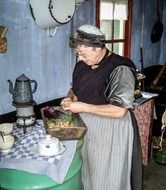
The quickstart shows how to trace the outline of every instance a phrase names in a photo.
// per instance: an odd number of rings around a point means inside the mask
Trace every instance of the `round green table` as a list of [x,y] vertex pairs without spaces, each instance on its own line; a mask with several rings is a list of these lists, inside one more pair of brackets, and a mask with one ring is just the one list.
[[69,168],[68,172],[66,176],[63,184],[59,184],[54,181],[50,178],[44,175],[40,175],[12,169],[1,168],[0,171],[0,189],[11,190],[83,190],[83,186],[81,180],[81,172],[82,162],[81,149],[83,142],[82,140],[79,140],[77,145],[77,149],[72,162]]

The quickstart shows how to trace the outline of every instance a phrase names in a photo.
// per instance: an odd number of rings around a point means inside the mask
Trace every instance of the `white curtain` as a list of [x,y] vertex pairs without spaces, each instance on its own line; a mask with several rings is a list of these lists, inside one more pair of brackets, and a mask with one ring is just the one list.
[[[101,1],[100,17],[103,20],[110,20],[114,19],[121,20],[127,20],[128,14],[128,0],[101,0],[100,3]],[[108,14],[109,13],[111,14]]]

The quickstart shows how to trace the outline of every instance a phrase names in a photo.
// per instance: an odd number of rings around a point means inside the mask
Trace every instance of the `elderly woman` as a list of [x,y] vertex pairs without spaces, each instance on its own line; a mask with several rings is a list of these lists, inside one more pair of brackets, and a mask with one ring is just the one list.
[[84,140],[84,144],[82,150],[83,161],[82,176],[83,185],[85,190],[142,190],[142,185],[141,154],[139,136],[135,118],[132,111],[133,107],[135,83],[135,67],[132,61],[109,51],[105,46],[105,37],[101,31],[94,26],[88,25],[84,25],[79,27],[74,36],[70,38],[70,46],[73,47],[77,55],[78,61],[75,66],[73,74],[73,85],[67,97],[62,100],[61,104],[64,109],[72,111],[74,113],[79,113],[87,126],[88,130]]

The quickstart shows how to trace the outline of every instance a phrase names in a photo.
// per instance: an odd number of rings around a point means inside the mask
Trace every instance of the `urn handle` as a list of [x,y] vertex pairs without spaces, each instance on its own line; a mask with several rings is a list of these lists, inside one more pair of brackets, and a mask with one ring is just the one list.
[[13,88],[13,85],[11,81],[11,80],[8,79],[7,81],[9,84],[9,91],[12,95],[14,90]]
[[33,90],[32,88],[32,93],[36,92],[37,86],[37,82],[34,80],[30,80],[31,85],[33,83],[34,83]]

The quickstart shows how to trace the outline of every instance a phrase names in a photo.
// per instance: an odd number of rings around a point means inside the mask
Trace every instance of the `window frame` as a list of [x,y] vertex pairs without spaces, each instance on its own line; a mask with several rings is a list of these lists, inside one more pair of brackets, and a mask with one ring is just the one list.
[[[125,35],[124,39],[108,40],[106,40],[106,43],[109,43],[113,45],[114,42],[123,42],[124,44],[124,55],[122,56],[130,58],[131,48],[131,32],[132,26],[131,28],[132,18],[132,0],[128,0],[128,18],[125,22]],[[96,0],[96,26],[100,28],[100,0]],[[113,33],[113,30],[112,31]]]

